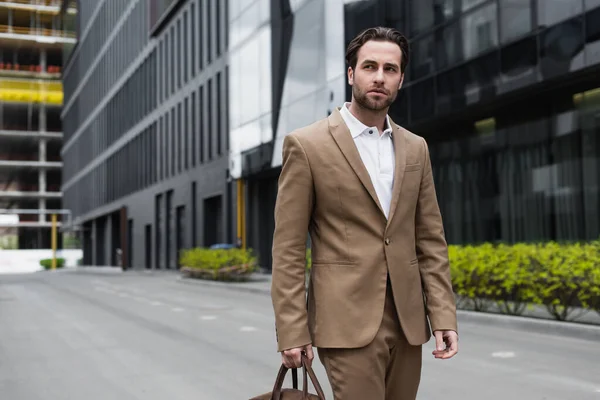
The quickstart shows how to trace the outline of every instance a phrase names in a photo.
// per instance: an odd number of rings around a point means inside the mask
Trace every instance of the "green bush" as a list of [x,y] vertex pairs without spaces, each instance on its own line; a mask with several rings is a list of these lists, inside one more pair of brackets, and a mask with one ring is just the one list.
[[[48,270],[52,268],[52,260],[51,258],[49,259],[44,259],[40,260],[40,264],[44,269]],[[63,258],[56,258],[56,268],[63,268],[65,263],[65,259]]]
[[194,248],[181,251],[180,262],[182,266],[182,271],[186,276],[193,277],[218,280],[243,280],[250,274],[256,270],[256,258],[252,250],[245,250],[236,248],[230,249],[218,249]]
[[[555,242],[528,244],[514,244],[448,245],[452,282],[459,308],[469,308],[479,311],[486,311],[495,305],[505,314],[520,315],[531,305],[543,305],[556,320],[568,320],[574,317],[573,309],[594,310],[600,314],[600,240],[586,243],[566,243],[560,244]],[[307,271],[311,268],[311,251],[307,249]]]
[[474,246],[467,245],[463,246],[453,245],[449,246],[449,254],[453,287],[460,300],[471,303],[473,309],[482,311],[495,302],[502,311],[509,314],[520,314],[531,304],[543,305],[556,320],[568,320],[575,307],[599,311],[600,293],[600,242],[564,244],[549,242],[540,244],[531,244],[499,245],[485,244]]

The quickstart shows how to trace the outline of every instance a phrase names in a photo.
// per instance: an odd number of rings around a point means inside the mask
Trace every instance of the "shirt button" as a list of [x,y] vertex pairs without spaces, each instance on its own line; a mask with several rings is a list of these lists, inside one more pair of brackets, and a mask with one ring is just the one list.
[[385,244],[388,245],[390,244],[390,239],[388,238],[385,239]]
[[374,132],[371,130],[369,130],[369,134],[372,134]]

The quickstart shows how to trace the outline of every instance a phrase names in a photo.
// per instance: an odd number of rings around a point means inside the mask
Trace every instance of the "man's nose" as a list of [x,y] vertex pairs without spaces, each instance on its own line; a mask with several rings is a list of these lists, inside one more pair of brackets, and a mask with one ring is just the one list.
[[384,81],[384,72],[381,68],[377,70],[374,77],[374,81],[378,83],[383,83]]

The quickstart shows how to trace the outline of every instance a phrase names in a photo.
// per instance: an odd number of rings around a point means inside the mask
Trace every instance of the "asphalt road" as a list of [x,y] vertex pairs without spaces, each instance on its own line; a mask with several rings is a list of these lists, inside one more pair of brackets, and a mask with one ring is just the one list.
[[[110,399],[137,400],[201,400],[246,399],[271,390],[280,362],[275,346],[274,326],[270,298],[264,295],[176,282],[175,274],[100,274],[69,272],[42,272],[28,275],[0,276],[0,398],[8,400],[103,400]],[[446,361],[436,360],[431,356],[432,342],[425,346],[423,373],[419,399],[472,400],[504,400],[509,399],[538,400],[600,400],[600,343],[578,339],[534,333],[463,322],[461,326],[461,351],[456,358]],[[314,368],[329,398],[333,398],[322,368],[317,361]]]

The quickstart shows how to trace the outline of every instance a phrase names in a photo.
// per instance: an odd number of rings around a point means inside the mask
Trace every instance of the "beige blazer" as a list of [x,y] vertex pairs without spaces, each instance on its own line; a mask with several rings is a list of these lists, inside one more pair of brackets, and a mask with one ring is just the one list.
[[[383,314],[388,272],[390,277],[400,322],[408,341],[413,345],[423,344],[431,338],[431,330],[457,330],[455,301],[451,284],[446,242],[433,180],[428,148],[424,139],[402,128],[391,121],[396,159],[394,184],[389,220],[385,218],[369,175],[340,112],[337,108],[329,117],[290,133],[284,138],[282,167],[276,204],[271,293],[275,316],[279,351],[312,343],[314,347],[353,348],[365,346],[376,336]],[[312,266],[308,296],[305,292],[305,253],[308,231],[312,242]]]

